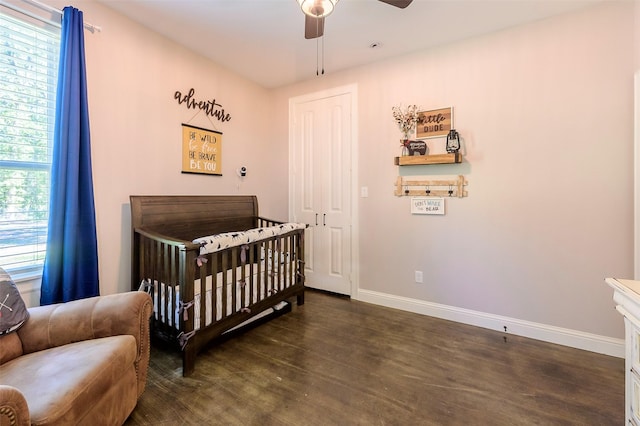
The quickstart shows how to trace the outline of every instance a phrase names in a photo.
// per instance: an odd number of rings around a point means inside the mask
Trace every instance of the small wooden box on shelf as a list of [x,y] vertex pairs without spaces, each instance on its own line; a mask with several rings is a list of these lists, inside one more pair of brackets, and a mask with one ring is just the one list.
[[461,153],[457,152],[455,153],[425,155],[407,156],[395,157],[394,164],[399,166],[414,165],[443,164],[462,163],[462,157]]

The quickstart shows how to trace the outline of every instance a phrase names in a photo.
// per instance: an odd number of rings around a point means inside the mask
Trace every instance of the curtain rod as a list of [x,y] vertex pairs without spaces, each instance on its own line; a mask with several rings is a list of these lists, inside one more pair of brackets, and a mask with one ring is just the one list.
[[[40,2],[35,0],[21,0],[24,2],[49,12],[57,14],[62,17],[63,13],[62,11],[56,8]],[[84,27],[93,33],[96,31],[101,32],[101,27],[92,24],[87,22],[83,22]]]

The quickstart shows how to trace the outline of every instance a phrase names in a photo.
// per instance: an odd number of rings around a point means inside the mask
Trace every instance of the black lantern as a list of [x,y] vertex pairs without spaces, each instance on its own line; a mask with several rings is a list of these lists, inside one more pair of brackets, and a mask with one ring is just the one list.
[[447,136],[446,145],[446,151],[449,153],[456,153],[459,151],[460,147],[460,141],[458,132],[454,129],[451,129],[448,134]]

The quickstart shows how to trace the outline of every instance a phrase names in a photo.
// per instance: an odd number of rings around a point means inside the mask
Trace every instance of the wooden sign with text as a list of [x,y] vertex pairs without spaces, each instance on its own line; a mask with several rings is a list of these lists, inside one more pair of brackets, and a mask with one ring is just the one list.
[[205,112],[207,116],[213,117],[224,123],[231,120],[231,115],[225,111],[221,104],[217,103],[215,99],[208,100],[196,99],[195,96],[195,89],[192,87],[186,95],[177,90],[174,94],[174,99],[176,99],[179,104],[186,104],[187,109],[198,109]]
[[222,175],[222,133],[188,125],[182,123],[182,173],[192,173],[203,174]]
[[418,112],[418,121],[416,127],[416,138],[446,137],[451,129],[453,128],[453,108],[451,107],[445,108]]
[[441,197],[411,197],[411,214],[428,215],[445,215],[445,199]]

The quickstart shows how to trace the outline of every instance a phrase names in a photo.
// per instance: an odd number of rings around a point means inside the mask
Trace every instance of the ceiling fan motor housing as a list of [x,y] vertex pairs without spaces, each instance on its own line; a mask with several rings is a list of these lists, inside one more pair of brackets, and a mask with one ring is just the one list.
[[297,0],[302,10],[305,14],[313,17],[320,18],[325,17],[332,13],[335,5],[339,0]]

